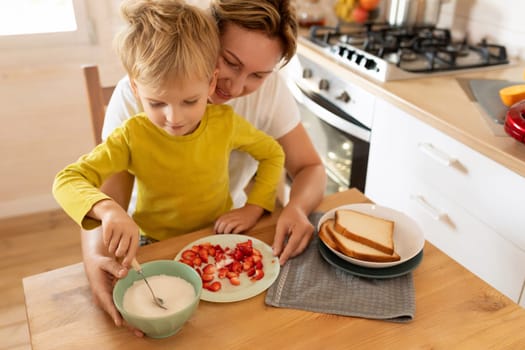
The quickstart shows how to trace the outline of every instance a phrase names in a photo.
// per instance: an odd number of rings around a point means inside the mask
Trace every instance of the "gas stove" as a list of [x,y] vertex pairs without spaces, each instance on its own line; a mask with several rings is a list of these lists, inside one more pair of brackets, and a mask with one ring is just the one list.
[[415,78],[430,74],[448,73],[459,70],[475,69],[499,65],[509,64],[505,47],[500,45],[496,45],[483,40],[476,44],[469,43],[466,37],[459,41],[453,39],[450,30],[431,26],[409,27],[398,27],[382,23],[369,23],[365,24],[343,23],[333,27],[321,26],[314,26],[310,28],[309,36],[299,38],[301,42],[335,60],[344,66],[380,81],[385,81]]

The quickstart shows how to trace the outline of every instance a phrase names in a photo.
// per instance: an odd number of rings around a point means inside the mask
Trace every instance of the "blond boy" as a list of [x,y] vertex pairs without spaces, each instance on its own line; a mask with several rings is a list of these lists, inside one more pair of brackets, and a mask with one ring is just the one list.
[[[216,25],[212,18],[197,8],[176,0],[126,1],[122,4],[122,14],[128,25],[117,38],[119,56],[129,76],[134,93],[144,108],[144,112],[128,120],[92,151],[58,173],[53,184],[53,195],[67,213],[83,228],[89,229],[102,224],[104,242],[111,254],[124,258],[123,264],[128,266],[138,247],[139,234],[159,240],[198,229],[218,222],[230,232],[245,231],[253,226],[265,210],[273,211],[276,189],[284,165],[284,154],[277,142],[234,113],[230,106],[207,105],[208,97],[214,92],[217,77],[216,64],[219,51],[219,40]],[[228,163],[230,152],[234,149],[246,152],[260,162],[254,184],[244,207],[232,210],[232,202],[229,192]],[[138,191],[136,210],[132,218],[114,201],[99,190],[100,185],[112,174],[126,170],[135,175]]]

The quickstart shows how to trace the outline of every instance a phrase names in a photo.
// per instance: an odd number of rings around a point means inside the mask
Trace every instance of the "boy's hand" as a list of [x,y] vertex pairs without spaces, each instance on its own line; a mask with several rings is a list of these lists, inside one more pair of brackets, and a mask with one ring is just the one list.
[[131,260],[135,257],[139,243],[139,227],[122,207],[112,200],[105,200],[95,204],[93,210],[96,211],[102,223],[103,244],[107,247],[109,253],[119,258],[123,258],[122,265],[128,268],[131,264]]
[[238,234],[251,229],[264,212],[264,209],[258,206],[251,204],[246,204],[244,207],[232,210],[224,214],[217,219],[214,226],[214,233]]

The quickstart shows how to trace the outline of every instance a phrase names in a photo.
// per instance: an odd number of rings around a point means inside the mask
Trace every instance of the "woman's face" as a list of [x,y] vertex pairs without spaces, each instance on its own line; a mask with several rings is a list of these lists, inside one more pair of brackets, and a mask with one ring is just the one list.
[[221,51],[219,57],[218,64],[219,72],[216,90],[211,97],[211,101],[216,104],[221,104],[226,102],[231,99],[249,94],[257,89],[272,72],[281,59],[283,51],[281,41],[276,38],[270,38],[260,32],[248,30],[234,24],[229,23],[225,25],[224,32],[221,37]]

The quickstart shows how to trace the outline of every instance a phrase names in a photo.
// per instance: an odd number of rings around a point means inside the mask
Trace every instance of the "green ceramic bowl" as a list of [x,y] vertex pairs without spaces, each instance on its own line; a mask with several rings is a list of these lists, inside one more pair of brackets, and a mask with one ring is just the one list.
[[187,307],[177,312],[161,317],[145,317],[129,313],[123,307],[123,301],[126,290],[136,281],[143,278],[133,270],[129,271],[127,276],[116,283],[113,292],[113,300],[116,307],[127,322],[142,331],[148,336],[154,338],[163,338],[168,337],[177,333],[196,311],[200,298],[202,290],[202,280],[196,271],[188,265],[172,260],[159,260],[142,264],[142,268],[146,278],[157,275],[167,275],[180,277],[192,284],[195,290],[195,298]]

